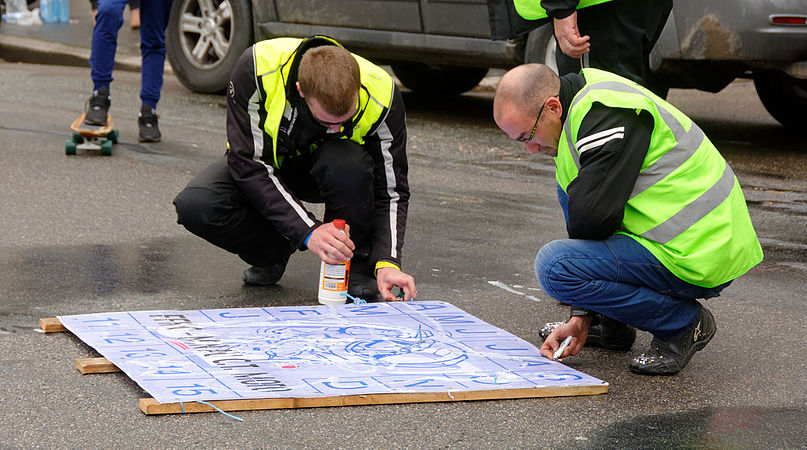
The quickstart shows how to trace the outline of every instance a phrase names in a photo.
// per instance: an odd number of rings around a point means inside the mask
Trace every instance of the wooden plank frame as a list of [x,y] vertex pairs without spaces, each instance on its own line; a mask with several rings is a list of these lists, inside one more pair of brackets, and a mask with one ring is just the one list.
[[[328,407],[440,402],[533,398],[593,395],[608,393],[608,383],[598,386],[577,386],[491,390],[432,393],[372,394],[364,395],[299,398],[255,399],[214,401],[206,402],[224,411],[234,411]],[[141,398],[138,405],[144,414],[151,415],[208,412],[216,412],[216,409],[206,404],[197,402],[161,404],[152,398]]]

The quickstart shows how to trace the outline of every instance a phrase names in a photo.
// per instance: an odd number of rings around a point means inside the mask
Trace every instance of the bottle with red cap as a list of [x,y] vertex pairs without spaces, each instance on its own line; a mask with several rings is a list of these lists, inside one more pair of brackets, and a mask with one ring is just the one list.
[[[345,294],[347,294],[350,264],[350,260],[336,264],[328,264],[323,261],[321,263],[321,270],[319,279],[318,298],[319,303],[327,305],[334,305],[346,303],[347,298]],[[336,219],[332,222],[336,228],[344,233],[345,225],[345,221],[341,219]]]

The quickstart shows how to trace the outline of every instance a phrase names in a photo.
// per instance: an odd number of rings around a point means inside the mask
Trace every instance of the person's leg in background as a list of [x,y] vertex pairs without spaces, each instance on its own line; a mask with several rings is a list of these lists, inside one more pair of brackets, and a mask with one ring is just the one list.
[[578,28],[581,35],[589,35],[591,44],[590,52],[585,55],[583,59],[575,59],[567,56],[558,48],[556,58],[560,75],[579,72],[584,66],[608,71],[632,80],[666,98],[666,89],[657,82],[650,71],[649,64],[649,55],[661,32],[672,8],[672,0],[647,1],[643,0],[616,0],[609,2],[584,8],[577,11]]
[[140,26],[140,0],[129,0],[130,20],[130,27],[133,29],[138,29]]
[[158,125],[158,116],[156,112],[156,107],[159,100],[163,83],[163,76],[165,61],[165,31],[170,13],[172,0],[143,0],[140,5],[141,15],[141,24],[140,28],[142,64],[141,69],[141,88],[140,97],[142,102],[138,121],[140,142],[157,142],[161,140],[161,135]]
[[99,0],[96,13],[91,45],[91,55],[89,60],[91,68],[91,78],[93,82],[93,92],[87,107],[85,122],[90,125],[104,125],[107,121],[108,111],[110,107],[110,85],[113,79],[112,75],[117,45],[118,32],[123,22],[123,11],[128,0]]

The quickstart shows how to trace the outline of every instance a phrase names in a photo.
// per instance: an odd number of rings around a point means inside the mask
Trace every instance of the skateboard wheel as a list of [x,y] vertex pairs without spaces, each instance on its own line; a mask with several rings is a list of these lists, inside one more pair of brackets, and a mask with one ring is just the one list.
[[71,139],[65,141],[65,151],[66,155],[75,155],[76,153],[76,143]]
[[77,144],[80,144],[84,142],[84,138],[81,134],[77,132],[73,132],[72,135],[72,141]]
[[119,134],[117,129],[113,129],[109,135],[109,138],[113,144],[118,144]]
[[112,154],[112,150],[113,142],[112,140],[105,140],[101,145],[101,154],[105,156],[108,156]]

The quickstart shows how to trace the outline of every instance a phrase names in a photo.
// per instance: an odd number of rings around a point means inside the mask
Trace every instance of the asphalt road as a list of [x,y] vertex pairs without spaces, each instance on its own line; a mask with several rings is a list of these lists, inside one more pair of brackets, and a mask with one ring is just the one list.
[[[97,355],[72,335],[36,333],[39,317],[123,310],[188,309],[314,304],[319,261],[309,253],[295,254],[279,287],[245,288],[239,278],[246,266],[235,257],[193,236],[176,223],[171,200],[193,175],[224,152],[224,98],[191,93],[168,76],[159,109],[163,143],[140,145],[135,138],[140,74],[116,71],[111,110],[122,139],[111,157],[64,154],[63,143],[91,88],[88,69],[0,62],[0,199],[0,447],[388,447],[703,447],[799,448],[807,442],[807,373],[802,357],[807,345],[803,320],[806,310],[807,239],[804,224],[807,213],[807,151],[796,133],[788,133],[764,112],[749,82],[736,82],[719,94],[673,90],[669,99],[700,124],[736,170],[767,258],[708,304],[720,327],[714,340],[678,376],[658,378],[635,376],[626,369],[631,356],[647,347],[651,337],[642,332],[630,353],[588,349],[565,364],[610,383],[609,394],[585,397],[239,412],[240,423],[219,414],[144,416],[136,406],[143,392],[123,374],[81,375],[73,368],[75,359]],[[440,103],[426,102],[406,93],[412,195],[405,250],[405,269],[416,277],[420,300],[446,300],[490,323],[538,345],[538,329],[546,321],[563,319],[568,310],[541,292],[532,272],[533,257],[543,243],[564,236],[563,218],[555,200],[552,160],[529,155],[495,128],[491,118],[492,92],[484,87],[471,94]]]

